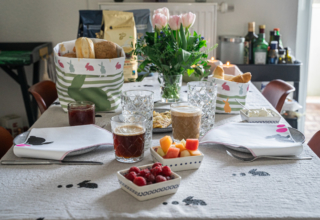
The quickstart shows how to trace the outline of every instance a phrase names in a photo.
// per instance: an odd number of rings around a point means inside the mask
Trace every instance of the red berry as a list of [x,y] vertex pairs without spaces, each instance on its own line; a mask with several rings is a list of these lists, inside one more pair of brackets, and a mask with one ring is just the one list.
[[136,178],[137,174],[135,172],[131,172],[127,174],[126,177],[128,180],[132,181]]
[[166,177],[165,177],[161,175],[157,175],[156,178],[156,183],[161,182],[167,181]]
[[154,167],[151,171],[151,173],[155,176],[156,176],[162,172],[162,167],[161,166],[158,166]]
[[159,162],[157,162],[153,164],[152,168],[156,167],[157,166],[161,166],[163,165]]
[[154,183],[152,182],[147,182],[147,185],[152,185]]
[[146,175],[150,173],[150,170],[146,169],[144,169],[140,171],[140,175],[146,177],[148,177]]
[[146,181],[145,178],[141,177],[136,177],[133,182],[135,182],[133,183],[139,186],[145,186],[146,185]]
[[172,178],[170,176],[166,176],[166,179],[169,180]]
[[131,172],[136,172],[134,173],[138,174],[140,173],[140,169],[137,167],[131,167],[129,170],[129,174]]
[[172,172],[170,168],[171,167],[165,166],[163,167],[162,168],[162,174],[165,176],[171,176]]
[[149,174],[147,177],[147,181],[150,182],[155,182],[155,176],[153,174]]

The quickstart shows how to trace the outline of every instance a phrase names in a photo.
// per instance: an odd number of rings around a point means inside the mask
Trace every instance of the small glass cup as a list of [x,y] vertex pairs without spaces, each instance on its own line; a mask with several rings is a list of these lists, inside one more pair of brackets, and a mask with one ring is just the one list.
[[127,163],[134,163],[142,160],[144,156],[145,139],[146,131],[146,127],[147,121],[144,116],[138,115],[118,115],[111,118],[111,125],[113,136],[115,155],[116,160],[120,162]]
[[201,127],[200,132],[200,136],[202,136],[211,129],[213,128],[215,120],[215,114],[217,95],[217,87],[213,82],[205,81],[195,81],[193,82],[189,82],[188,85],[188,102],[192,105],[199,107],[202,111]]
[[85,125],[90,124],[95,124],[95,105],[93,102],[87,101],[76,101],[74,102],[70,102],[68,105],[69,126]]
[[175,141],[180,141],[183,139],[187,140],[186,139],[190,138],[194,139],[198,139],[200,135],[201,117],[201,108],[195,106],[188,103],[180,103],[176,104],[172,104],[171,106],[171,110],[172,126],[173,137]]
[[146,90],[128,90],[122,92],[121,96],[122,114],[125,115],[143,115],[146,119],[146,123],[145,127],[146,131],[145,144],[145,149],[147,149],[151,147],[152,143],[152,138],[153,120],[154,98],[154,94],[152,91]]

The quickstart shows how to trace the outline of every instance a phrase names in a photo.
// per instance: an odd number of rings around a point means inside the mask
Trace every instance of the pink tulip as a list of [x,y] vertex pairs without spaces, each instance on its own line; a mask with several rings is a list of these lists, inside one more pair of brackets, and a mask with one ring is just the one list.
[[152,21],[153,25],[156,29],[160,30],[167,25],[167,20],[166,16],[160,13],[156,14],[154,14],[153,17]]
[[178,30],[180,28],[181,22],[181,16],[179,15],[172,15],[174,16],[170,16],[169,21],[168,23],[172,31],[173,30]]
[[169,11],[169,9],[165,7],[162,8],[160,8],[156,10],[154,10],[154,14],[162,14],[166,16],[168,22],[170,16]]
[[183,27],[188,28],[192,27],[193,23],[194,24],[196,17],[196,15],[194,13],[190,12],[189,13],[183,14],[181,16],[182,23]]

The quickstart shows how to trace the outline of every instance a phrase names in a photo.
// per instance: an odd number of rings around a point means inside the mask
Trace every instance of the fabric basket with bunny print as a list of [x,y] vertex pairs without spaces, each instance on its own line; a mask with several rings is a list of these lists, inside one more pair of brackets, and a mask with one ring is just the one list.
[[218,113],[239,114],[241,109],[242,109],[241,105],[236,101],[238,100],[241,104],[245,105],[247,93],[249,89],[249,83],[240,83],[214,78],[213,76],[209,76],[207,81],[211,81],[213,82],[217,85],[218,89],[217,88],[217,93],[216,112]]
[[[90,101],[95,103],[96,111],[107,111],[114,110],[120,105],[120,96],[123,83],[124,82],[123,69],[125,59],[125,55],[123,49],[117,45],[117,50],[118,58],[108,59],[97,59],[75,58],[63,57],[62,55],[73,51],[75,44],[75,40],[64,42],[57,44],[54,48],[54,52],[55,64],[57,72],[57,81],[56,85],[58,93],[59,100],[64,111],[67,111],[67,106],[69,102],[76,101]],[[97,39],[92,39],[93,43],[101,42],[107,40]]]

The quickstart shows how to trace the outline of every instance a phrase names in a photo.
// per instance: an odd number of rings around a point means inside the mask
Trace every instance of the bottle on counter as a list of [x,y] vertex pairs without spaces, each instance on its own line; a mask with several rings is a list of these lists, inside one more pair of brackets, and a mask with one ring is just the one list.
[[288,64],[292,64],[293,62],[293,60],[289,52],[290,52],[289,48],[287,46],[285,49],[284,47],[286,54],[285,56],[286,60],[287,65]]
[[269,49],[268,54],[267,63],[270,64],[277,64],[278,62],[278,51],[277,47],[278,49],[277,41],[272,41],[270,45],[270,51]]
[[278,45],[278,49],[277,47],[278,51],[280,49],[284,49],[282,45],[281,47],[280,41],[281,43],[281,36],[279,35],[275,35],[274,37],[274,41],[277,41]]
[[253,45],[254,41],[259,37],[255,34],[255,22],[249,22],[248,25],[248,33],[245,37],[244,54],[244,64],[253,64],[254,62],[253,49]]
[[[276,31],[275,36],[277,35],[280,36],[280,28],[274,28],[275,33]],[[282,42],[280,38],[279,41],[278,47],[282,48],[283,49],[284,48]]]
[[276,33],[273,29],[271,32],[270,30],[269,43],[268,42],[269,46],[273,40],[274,42],[274,37],[276,34]]
[[286,51],[283,49],[279,49],[278,54],[279,54],[278,63],[279,64],[286,64]]
[[265,39],[265,25],[260,25],[259,27],[259,31],[258,38],[259,39],[255,40],[253,47],[254,63],[255,64],[266,64],[267,60],[268,46],[268,44]]

